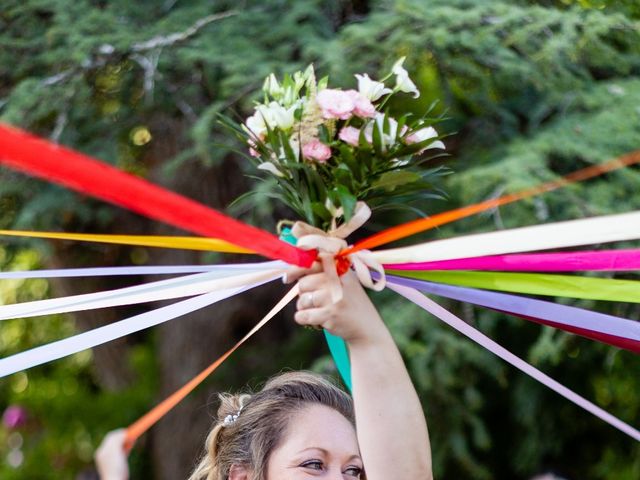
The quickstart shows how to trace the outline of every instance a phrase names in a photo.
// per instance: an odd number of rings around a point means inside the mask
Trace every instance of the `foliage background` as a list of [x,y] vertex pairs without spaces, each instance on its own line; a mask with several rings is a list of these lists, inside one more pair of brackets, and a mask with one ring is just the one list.
[[[224,145],[232,141],[215,123],[215,113],[232,111],[246,117],[265,74],[291,72],[312,62],[337,85],[354,86],[353,73],[381,74],[401,55],[408,55],[408,67],[423,93],[417,111],[437,99],[450,120],[441,126],[449,132],[450,167],[457,172],[442,183],[450,198],[445,202],[430,201],[421,207],[430,213],[496,196],[640,148],[640,5],[633,0],[474,0],[330,0],[194,1],[3,0],[0,10],[0,119],[68,145],[221,209],[252,185],[242,173],[248,168]],[[374,296],[403,353],[423,402],[430,427],[437,478],[514,479],[551,471],[570,479],[640,479],[640,446],[391,295]],[[150,331],[0,381],[0,408],[16,403],[27,409],[30,420],[18,431],[0,430],[0,477],[8,479],[91,478],[91,454],[106,431],[129,423],[215,358],[275,301],[281,286],[253,292],[252,302],[232,300]],[[200,452],[216,392],[257,383],[284,367],[332,370],[320,336],[293,328],[289,318],[280,318],[143,439],[132,455],[133,478],[184,479]],[[636,426],[640,424],[640,361],[632,354],[474,307],[445,302],[448,307],[547,373]],[[70,192],[2,169],[0,173],[0,228],[125,233],[171,234],[176,231]],[[508,206],[423,236],[428,239],[640,208],[640,174],[636,167],[535,199]],[[1,269],[225,261],[220,256],[146,249],[1,240]],[[4,322],[0,331],[0,351],[3,356],[141,311],[137,308],[119,308],[112,311]],[[121,279],[47,281],[37,280],[0,282],[0,301],[6,303],[124,286]],[[258,198],[254,208],[230,210],[231,215],[272,230],[277,220],[292,215]],[[574,304],[639,320],[639,306],[570,301]],[[370,224],[372,230],[408,219],[379,213]],[[17,468],[9,463],[16,450],[24,456]]]

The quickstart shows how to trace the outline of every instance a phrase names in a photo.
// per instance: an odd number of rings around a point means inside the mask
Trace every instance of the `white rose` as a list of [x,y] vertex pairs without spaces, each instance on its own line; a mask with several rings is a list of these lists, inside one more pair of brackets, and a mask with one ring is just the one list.
[[364,73],[366,74],[361,75],[357,74],[355,76],[358,81],[358,90],[360,94],[372,101],[376,101],[377,100],[384,95],[392,92],[392,89],[386,88],[383,82],[375,81],[369,78],[368,74]]
[[409,77],[408,73],[402,66],[403,63],[406,57],[402,57],[393,65],[392,69],[392,73],[396,75],[396,88],[400,91],[407,93],[413,93],[414,98],[417,98],[421,95],[416,86]]

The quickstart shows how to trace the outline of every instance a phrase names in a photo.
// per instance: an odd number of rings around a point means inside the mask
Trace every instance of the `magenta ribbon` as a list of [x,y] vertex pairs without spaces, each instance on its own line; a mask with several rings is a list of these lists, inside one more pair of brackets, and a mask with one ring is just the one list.
[[640,431],[609,413],[566,387],[518,357],[479,331],[419,292],[415,289],[388,281],[388,287],[411,301],[472,340],[541,383],[607,423],[628,435],[637,441],[640,441]]
[[388,276],[387,281],[392,284],[410,287],[428,293],[460,301],[482,306],[506,313],[518,316],[525,319],[560,329],[640,354],[640,322],[569,306],[513,295],[484,290],[446,285],[424,281],[393,276]]
[[553,253],[498,255],[429,262],[394,264],[384,264],[385,269],[410,270],[467,270],[512,271],[544,271],[548,272],[571,271],[619,271],[640,270],[640,249],[628,249],[626,250],[584,251]]

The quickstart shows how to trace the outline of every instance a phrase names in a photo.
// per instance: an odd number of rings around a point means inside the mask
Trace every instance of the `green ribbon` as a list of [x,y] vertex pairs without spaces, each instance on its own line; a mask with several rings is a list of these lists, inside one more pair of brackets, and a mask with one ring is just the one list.
[[388,270],[387,274],[453,285],[492,290],[547,296],[640,303],[640,281],[548,274],[491,272],[465,271],[430,271]]
[[[344,383],[349,390],[352,391],[351,374],[351,370],[349,356],[347,346],[344,340],[340,337],[332,334],[326,330],[323,330],[326,341],[334,362],[338,371],[341,376]],[[291,234],[291,228],[285,227],[281,230],[280,239],[295,246],[298,240]]]

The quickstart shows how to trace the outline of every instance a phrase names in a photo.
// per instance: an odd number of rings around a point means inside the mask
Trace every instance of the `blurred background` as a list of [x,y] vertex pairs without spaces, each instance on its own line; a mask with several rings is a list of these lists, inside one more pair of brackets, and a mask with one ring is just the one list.
[[[311,63],[336,86],[354,88],[354,73],[368,72],[375,79],[383,76],[398,57],[407,55],[406,67],[423,93],[419,100],[393,104],[391,109],[422,111],[438,99],[437,111],[449,118],[438,129],[452,135],[446,141],[451,157],[441,162],[453,172],[439,183],[447,200],[427,199],[419,206],[429,214],[501,195],[640,148],[640,4],[635,0],[300,0],[222,1],[200,0],[0,0],[0,119],[101,159],[273,232],[277,221],[293,215],[258,192],[254,203],[229,208],[234,198],[253,188],[250,164],[234,153],[233,138],[215,122],[219,111],[240,118],[248,117],[266,74],[292,72]],[[569,479],[633,480],[640,478],[640,445],[541,386],[408,303],[386,293],[373,295],[402,351],[424,405],[432,439],[436,479],[525,479],[548,472]],[[5,479],[87,479],[92,478],[92,453],[107,431],[127,425],[206,366],[249,329],[285,291],[281,285],[272,285],[107,345],[0,380],[0,478]],[[131,455],[132,479],[185,479],[198,457],[215,408],[216,392],[257,385],[284,368],[307,368],[334,373],[321,334],[293,327],[291,310],[265,328],[193,394],[141,439]],[[440,299],[448,308],[548,374],[633,425],[640,426],[640,360],[633,354],[508,316]],[[102,233],[185,234],[179,231],[44,182],[0,168],[0,228]],[[640,171],[635,167],[502,208],[413,239],[409,242],[640,209]],[[61,242],[3,240],[0,246],[1,270],[103,266],[239,262],[247,257],[192,252]],[[5,321],[0,330],[0,356],[5,356],[159,306],[147,306]],[[153,278],[109,278],[0,281],[1,304],[117,288]],[[638,320],[640,305],[554,299],[563,302]],[[368,227],[372,231],[416,217],[412,212],[391,215],[379,210]]]

